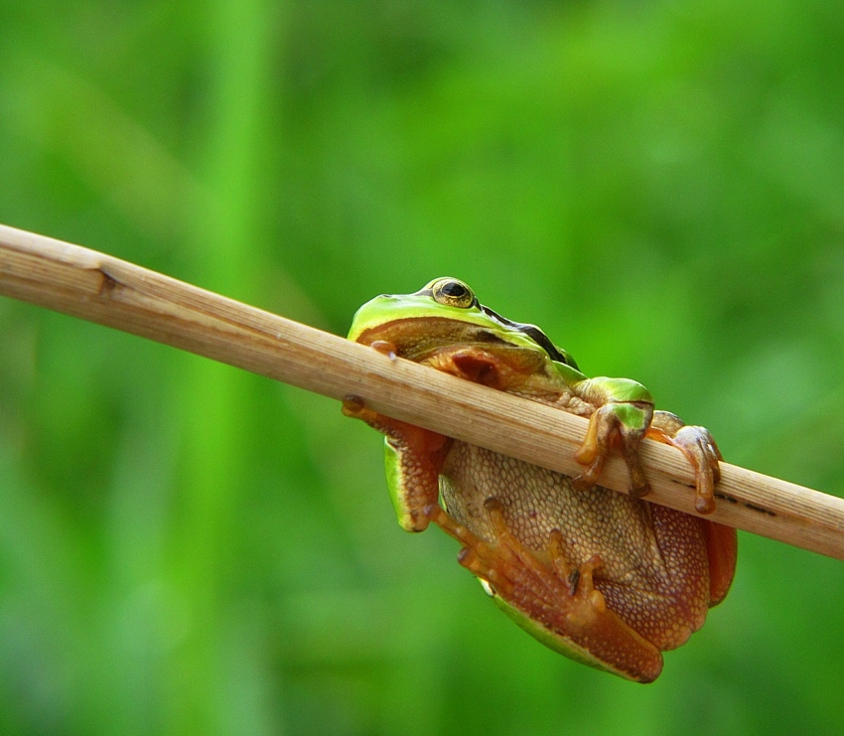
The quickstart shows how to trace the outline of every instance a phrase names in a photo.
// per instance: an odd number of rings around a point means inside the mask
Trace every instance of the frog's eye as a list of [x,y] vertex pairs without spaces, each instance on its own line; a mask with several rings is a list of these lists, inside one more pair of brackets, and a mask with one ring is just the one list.
[[471,307],[475,302],[475,298],[473,293],[469,286],[461,281],[453,278],[445,278],[437,281],[432,284],[431,289],[432,297],[437,303],[442,305],[466,309]]

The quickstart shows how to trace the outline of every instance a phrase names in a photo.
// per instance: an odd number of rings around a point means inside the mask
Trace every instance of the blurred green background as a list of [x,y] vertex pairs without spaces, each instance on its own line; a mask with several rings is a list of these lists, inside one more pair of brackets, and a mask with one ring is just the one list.
[[[824,0],[654,1],[263,2],[259,0],[4,3],[0,7],[0,222],[90,246],[342,335],[358,305],[380,292],[411,292],[438,275],[468,280],[484,302],[512,319],[538,323],[590,373],[636,377],[653,390],[659,405],[712,429],[729,461],[841,496],[844,487],[844,5]],[[458,546],[436,530],[415,537],[399,531],[385,490],[379,435],[342,417],[335,402],[130,336],[2,298],[0,305],[0,732],[4,734],[509,734],[842,733],[844,570],[840,562],[743,533],[734,591],[685,647],[667,654],[664,673],[654,685],[638,686],[570,662],[543,648],[500,614],[454,558]]]

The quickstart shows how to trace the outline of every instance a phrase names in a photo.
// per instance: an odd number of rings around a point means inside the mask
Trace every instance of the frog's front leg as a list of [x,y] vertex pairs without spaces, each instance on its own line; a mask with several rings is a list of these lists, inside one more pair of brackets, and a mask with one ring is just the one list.
[[427,528],[430,520],[423,510],[429,505],[437,502],[439,491],[439,475],[452,440],[442,435],[380,414],[365,406],[362,400],[356,397],[347,397],[343,402],[343,413],[347,416],[360,419],[385,435],[385,465],[388,489],[401,527],[407,531],[418,532]]
[[722,459],[720,451],[708,429],[700,426],[687,425],[675,414],[665,411],[656,411],[647,436],[675,447],[682,451],[695,469],[696,491],[695,508],[699,513],[707,514],[715,510],[714,489],[721,476],[719,463]]
[[565,559],[561,532],[554,530],[549,534],[548,545],[542,560],[509,531],[500,502],[494,498],[488,498],[483,507],[490,517],[495,539],[483,540],[463,525],[459,524],[435,502],[425,510],[431,520],[463,545],[458,561],[484,582],[498,605],[526,631],[554,650],[578,661],[642,682],[650,682],[658,676],[662,667],[662,656],[659,650],[608,608],[604,596],[594,585],[593,574],[603,566],[600,557],[595,555],[576,567],[570,566]]
[[587,466],[581,475],[572,480],[578,490],[590,490],[597,482],[606,461],[614,449],[619,450],[627,465],[631,480],[630,495],[636,498],[646,495],[650,489],[639,458],[639,447],[650,426],[654,410],[652,396],[644,386],[630,379],[600,377],[581,381],[574,386],[577,396],[596,407],[590,417],[586,436],[574,459],[581,464]]

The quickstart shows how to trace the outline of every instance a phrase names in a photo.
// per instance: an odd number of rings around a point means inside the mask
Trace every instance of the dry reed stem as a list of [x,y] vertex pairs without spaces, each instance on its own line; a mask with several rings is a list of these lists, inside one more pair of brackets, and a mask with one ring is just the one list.
[[[353,394],[378,412],[570,475],[581,470],[572,458],[585,432],[586,419],[462,380],[401,359],[393,360],[371,349],[98,252],[0,224],[0,293],[9,296],[148,338],[337,399]],[[844,500],[724,463],[717,508],[709,519],[844,560]],[[683,455],[671,447],[647,439],[641,456],[653,490],[647,499],[694,515],[691,470]],[[626,493],[628,480],[624,463],[614,458],[602,472],[602,485]]]

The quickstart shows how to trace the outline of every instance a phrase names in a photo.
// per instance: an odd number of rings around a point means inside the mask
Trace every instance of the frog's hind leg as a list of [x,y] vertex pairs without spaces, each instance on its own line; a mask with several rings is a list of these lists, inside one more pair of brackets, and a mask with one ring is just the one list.
[[662,667],[662,656],[657,648],[634,630],[607,606],[604,596],[594,585],[593,575],[603,564],[597,555],[575,567],[569,565],[564,556],[562,535],[556,530],[550,534],[547,551],[549,562],[542,561],[509,531],[499,502],[492,497],[483,504],[495,530],[495,542],[481,539],[465,526],[457,523],[436,503],[425,508],[428,517],[463,545],[458,561],[482,580],[501,608],[529,633],[550,648],[576,660],[640,682],[650,682],[658,676]]

